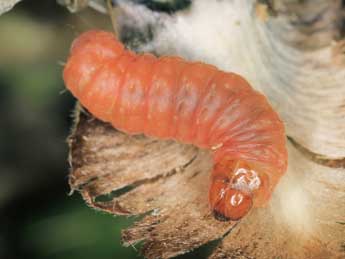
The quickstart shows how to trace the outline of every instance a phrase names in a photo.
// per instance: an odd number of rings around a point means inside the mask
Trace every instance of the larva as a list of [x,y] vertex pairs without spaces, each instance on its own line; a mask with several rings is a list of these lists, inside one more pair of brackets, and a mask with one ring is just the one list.
[[89,31],[78,37],[72,44],[70,56],[64,70],[63,76],[66,86],[72,93],[91,113],[102,121],[109,122],[116,128],[129,134],[137,134],[142,133],[164,139],[172,139],[212,150],[214,164],[209,191],[209,204],[216,217],[224,219],[238,220],[248,213],[252,206],[257,207],[264,206],[269,201],[272,191],[287,168],[287,153],[285,145],[285,134],[283,124],[264,96],[251,88],[247,81],[237,74],[224,72],[211,65],[198,62],[189,62],[179,57],[165,56],[158,58],[150,54],[136,54],[126,49],[111,33],[100,31]]

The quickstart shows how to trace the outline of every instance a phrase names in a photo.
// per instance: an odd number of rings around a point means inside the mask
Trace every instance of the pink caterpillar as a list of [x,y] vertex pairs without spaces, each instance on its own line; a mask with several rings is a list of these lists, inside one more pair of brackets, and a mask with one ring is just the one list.
[[270,198],[272,191],[287,168],[287,153],[285,145],[285,134],[283,124],[264,96],[251,88],[247,81],[237,74],[220,71],[214,66],[198,62],[189,62],[179,57],[164,56],[158,58],[150,54],[136,54],[126,49],[111,33],[100,31],[90,31],[81,35],[73,42],[70,56],[64,70],[63,76],[66,86],[72,93],[91,113],[102,121],[109,122],[116,128],[129,134],[143,134],[164,139],[174,139],[184,143],[190,143],[202,148],[212,149],[214,162],[209,193],[209,204],[216,216],[226,219],[236,220],[245,216],[252,206],[258,207],[266,204]]

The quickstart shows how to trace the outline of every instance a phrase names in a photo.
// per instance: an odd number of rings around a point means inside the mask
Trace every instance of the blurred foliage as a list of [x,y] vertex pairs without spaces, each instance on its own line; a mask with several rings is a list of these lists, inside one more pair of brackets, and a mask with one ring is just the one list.
[[126,218],[118,218],[88,209],[78,194],[68,196],[69,189],[67,184],[68,166],[67,160],[68,152],[66,141],[72,121],[71,114],[74,104],[74,99],[65,89],[62,79],[63,64],[66,59],[72,39],[81,32],[94,27],[101,28],[112,28],[108,17],[89,10],[73,16],[53,1],[31,1],[27,0],[18,4],[12,11],[0,16],[0,117],[0,221],[0,258],[12,259],[22,258],[138,258],[136,249],[121,247],[120,230],[128,225],[133,221]]
[[71,199],[69,201],[58,205],[38,215],[33,215],[33,221],[27,223],[23,230],[23,238],[25,241],[24,249],[32,254],[34,258],[84,258],[135,258],[137,251],[133,248],[122,248],[119,234],[121,229],[129,226],[130,220],[125,221],[107,214],[92,211],[77,199]]

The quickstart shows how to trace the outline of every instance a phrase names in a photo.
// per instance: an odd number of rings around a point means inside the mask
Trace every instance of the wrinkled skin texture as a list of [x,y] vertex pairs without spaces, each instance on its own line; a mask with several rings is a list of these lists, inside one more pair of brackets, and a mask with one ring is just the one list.
[[251,88],[247,81],[237,74],[224,72],[211,65],[198,62],[189,62],[177,57],[166,56],[158,58],[150,54],[136,54],[127,50],[123,46],[111,33],[100,31],[89,31],[78,37],[72,44],[71,53],[65,68],[63,77],[67,87],[72,93],[91,113],[102,121],[109,122],[116,128],[129,134],[143,134],[164,139],[174,139],[184,143],[190,143],[213,151],[214,162],[209,193],[209,204],[217,218],[224,219],[238,220],[248,213],[252,206],[256,207],[265,206],[274,188],[286,170],[287,164],[287,152],[285,146],[285,134],[283,124],[264,96]]

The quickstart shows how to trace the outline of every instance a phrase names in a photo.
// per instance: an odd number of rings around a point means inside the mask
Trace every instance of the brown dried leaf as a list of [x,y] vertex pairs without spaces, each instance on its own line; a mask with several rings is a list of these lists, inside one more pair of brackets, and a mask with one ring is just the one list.
[[345,227],[339,223],[345,222],[345,169],[325,167],[307,159],[293,145],[289,144],[289,170],[279,185],[268,208],[253,210],[248,217],[239,222],[222,222],[215,220],[208,207],[207,196],[209,177],[212,161],[208,152],[199,150],[190,145],[184,145],[171,141],[160,141],[142,136],[128,136],[97,120],[85,113],[81,113],[77,126],[70,140],[72,169],[70,180],[72,189],[79,190],[90,206],[117,215],[145,215],[130,228],[122,231],[124,245],[133,245],[140,241],[144,241],[142,252],[146,258],[170,258],[189,251],[213,240],[226,237],[210,258],[342,258],[345,254],[343,247],[345,240]]
[[[144,218],[129,229],[123,231],[123,240],[125,245],[132,245],[144,239],[143,254],[149,258],[169,258],[188,251],[212,240],[217,239],[225,235],[237,222],[222,222],[215,220],[209,209],[207,199],[209,180],[209,174],[212,164],[209,154],[205,151],[199,151],[193,146],[179,144],[173,141],[160,141],[142,136],[128,136],[114,129],[109,125],[92,118],[85,113],[81,113],[76,129],[70,139],[72,171],[70,175],[70,183],[72,190],[79,190],[89,205],[116,215],[134,215],[148,213]],[[128,186],[132,187],[123,194],[117,195],[116,191]],[[104,195],[115,191],[112,195]]]

